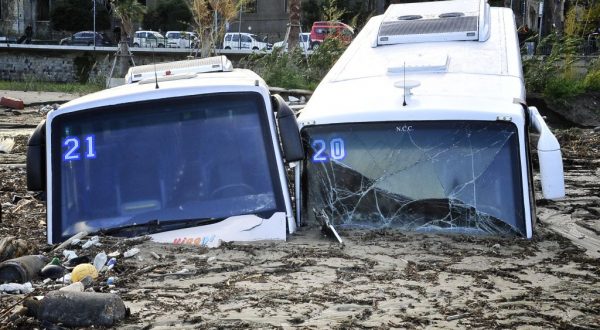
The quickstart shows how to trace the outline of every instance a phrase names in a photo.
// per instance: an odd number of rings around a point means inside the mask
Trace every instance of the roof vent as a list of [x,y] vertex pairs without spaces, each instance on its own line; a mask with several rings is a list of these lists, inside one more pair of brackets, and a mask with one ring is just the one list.
[[[130,68],[125,78],[126,83],[129,84],[148,79],[155,79],[155,71],[158,78],[167,76],[184,77],[201,73],[218,72],[230,72],[234,70],[231,61],[225,56],[216,56],[207,58],[170,62],[161,63],[138,66]],[[177,80],[175,79],[167,79],[170,80]]]
[[489,37],[489,5],[486,0],[454,0],[450,1],[439,1],[391,5],[385,13],[377,35],[377,46],[384,45],[439,41],[486,41]]

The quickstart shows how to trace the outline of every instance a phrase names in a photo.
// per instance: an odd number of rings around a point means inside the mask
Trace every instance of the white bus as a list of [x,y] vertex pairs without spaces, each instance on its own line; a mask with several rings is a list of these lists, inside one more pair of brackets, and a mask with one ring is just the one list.
[[531,238],[535,221],[534,192],[530,151],[530,132],[539,133],[538,149],[544,198],[553,199],[564,197],[564,183],[560,146],[536,109],[525,105],[525,89],[514,18],[510,9],[490,7],[486,1],[459,0],[391,5],[384,14],[371,19],[319,85],[298,119],[308,155],[296,170],[297,218],[310,222],[326,219],[340,228],[395,228],[425,232],[448,232],[516,235]]
[[49,243],[58,243],[82,231],[90,233],[101,231],[113,235],[132,236],[149,234],[156,241],[217,247],[221,241],[285,240],[287,234],[296,231],[284,163],[301,159],[304,155],[295,116],[280,96],[271,96],[264,81],[252,71],[234,69],[224,56],[211,58],[133,67],[126,77],[127,84],[76,99],[49,113],[46,121],[40,124],[28,141],[27,178],[29,190],[45,191],[47,198],[47,234]]

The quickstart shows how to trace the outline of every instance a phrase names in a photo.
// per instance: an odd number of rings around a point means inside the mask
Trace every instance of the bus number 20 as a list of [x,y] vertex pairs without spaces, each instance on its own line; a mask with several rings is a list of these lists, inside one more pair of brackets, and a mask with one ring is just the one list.
[[[324,140],[318,139],[313,141],[312,146],[315,152],[312,158],[312,162],[325,162],[329,160],[340,160],[344,159],[346,155],[344,141],[340,138],[334,138],[328,143]],[[329,146],[329,153],[327,153],[327,149]]]

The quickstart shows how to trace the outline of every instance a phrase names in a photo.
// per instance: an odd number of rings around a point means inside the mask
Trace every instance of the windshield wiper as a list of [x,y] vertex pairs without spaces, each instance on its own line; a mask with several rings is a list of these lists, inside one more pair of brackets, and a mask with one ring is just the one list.
[[190,227],[200,224],[205,225],[214,223],[226,219],[225,217],[221,218],[200,218],[192,219],[170,220],[165,220],[161,221],[157,219],[153,219],[143,223],[139,223],[104,229],[100,230],[99,233],[107,235],[122,234],[129,236],[133,236],[141,234],[151,234],[159,232]]

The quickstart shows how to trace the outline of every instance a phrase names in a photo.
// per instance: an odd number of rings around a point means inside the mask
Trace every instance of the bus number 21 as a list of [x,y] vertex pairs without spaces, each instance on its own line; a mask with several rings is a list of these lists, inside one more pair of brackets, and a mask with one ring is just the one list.
[[[63,155],[63,160],[66,161],[80,160],[82,155],[78,152],[81,147],[81,140],[77,137],[67,136],[63,142],[63,146],[66,147],[66,151]],[[96,158],[95,135],[88,135],[84,137],[83,142],[85,151],[84,156],[85,158],[90,159]]]

